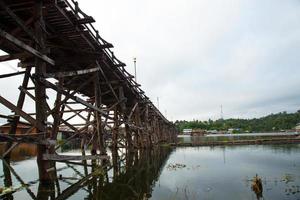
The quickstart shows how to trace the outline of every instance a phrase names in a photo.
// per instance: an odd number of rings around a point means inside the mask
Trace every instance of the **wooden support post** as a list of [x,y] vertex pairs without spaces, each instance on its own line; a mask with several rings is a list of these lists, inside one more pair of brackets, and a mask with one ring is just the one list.
[[[60,111],[60,106],[57,106],[61,104],[61,97],[62,97],[61,93],[57,92],[56,100],[54,106],[54,110],[53,117],[54,119],[52,129],[51,135],[51,139],[56,140],[57,138],[57,134],[59,130],[59,126],[61,119],[63,115],[63,111],[61,114]],[[62,87],[63,79],[59,79],[58,85],[60,86],[58,87]],[[64,106],[63,107],[64,109]]]
[[[47,131],[45,123],[47,119],[47,115],[46,113],[47,109],[46,94],[46,90],[45,85],[39,82],[40,81],[35,81],[35,87],[36,119],[37,123],[41,124],[42,127],[39,127],[39,132],[43,132]],[[54,178],[55,172],[51,171],[48,171],[48,169],[55,168],[55,163],[51,161],[47,161],[43,160],[43,154],[49,153],[54,153],[54,148],[51,148],[51,152],[50,152],[46,145],[38,145],[37,150],[37,161],[39,172],[39,178],[42,185],[45,183],[52,183]],[[40,55],[42,55],[46,52],[45,49],[45,26],[43,18],[43,0],[35,0],[35,12],[36,16],[35,29],[35,34],[38,40],[40,45],[36,45],[36,48]],[[46,73],[46,64],[47,60],[43,59],[38,55],[35,59],[35,72],[36,76],[42,79]]]
[[144,146],[143,139],[143,135],[141,129],[140,131],[141,124],[140,111],[140,107],[138,104],[135,110],[135,124],[137,127],[135,131],[136,135],[135,133],[134,141],[135,140],[134,142],[137,148],[143,148]]
[[118,112],[116,107],[114,110],[114,123],[112,133],[112,147],[113,149],[117,149],[118,147],[118,133],[119,131]]
[[145,113],[145,120],[146,128],[146,132],[147,136],[146,134],[148,144],[148,148],[149,146],[151,149],[152,145],[152,137],[150,121],[149,116],[149,106],[150,105],[146,104]]
[[[19,122],[20,118],[20,116],[15,113],[15,116],[11,122],[11,126],[9,131],[9,135],[14,135],[16,132],[17,126]],[[25,93],[21,91],[19,95],[18,101],[17,104],[17,108],[21,109],[22,110],[24,103],[25,97]],[[27,87],[29,79],[31,68],[27,68],[23,79],[22,87]],[[6,151],[11,148],[12,144],[10,141],[6,146]],[[10,152],[8,152],[5,156],[5,158],[10,158]]]
[[[103,130],[102,124],[101,113],[96,111],[95,112],[96,124],[96,128],[97,140],[99,146],[100,154],[105,155],[106,153],[103,135]],[[101,91],[100,84],[99,73],[97,73],[96,77],[95,75],[94,86],[95,106],[99,109],[101,109]]]
[[42,54],[37,50],[33,48],[21,41],[16,38],[3,30],[0,27],[0,36],[4,38],[17,46],[26,51],[34,56],[38,57],[48,63],[52,65],[55,65],[55,62],[51,59],[45,55]]

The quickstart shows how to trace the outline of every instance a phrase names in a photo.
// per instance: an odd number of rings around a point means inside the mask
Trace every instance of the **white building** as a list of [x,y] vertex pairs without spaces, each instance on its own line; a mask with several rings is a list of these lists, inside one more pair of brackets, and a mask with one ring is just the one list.
[[298,123],[295,128],[297,132],[300,132],[300,123]]
[[192,129],[183,129],[183,135],[191,135],[192,131]]

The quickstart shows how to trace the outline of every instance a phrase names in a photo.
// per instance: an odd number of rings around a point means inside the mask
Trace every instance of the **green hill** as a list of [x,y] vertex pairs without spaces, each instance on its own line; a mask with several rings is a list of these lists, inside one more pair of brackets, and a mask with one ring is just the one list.
[[293,129],[296,125],[296,124],[300,122],[300,110],[294,113],[281,112],[276,114],[271,114],[267,116],[259,118],[249,119],[221,119],[213,121],[214,120],[202,121],[197,120],[189,121],[176,121],[175,123],[177,128],[181,131],[184,129],[194,129],[217,130],[221,130],[226,131],[231,128],[240,129],[239,133],[240,132],[265,132],[285,130]]

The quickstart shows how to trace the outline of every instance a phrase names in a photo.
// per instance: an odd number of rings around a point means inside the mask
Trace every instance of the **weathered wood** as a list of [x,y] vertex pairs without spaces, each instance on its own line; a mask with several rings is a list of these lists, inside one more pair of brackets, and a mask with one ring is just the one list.
[[[22,185],[26,185],[26,184],[23,180],[17,173],[10,165],[11,164],[7,163],[5,159],[2,159],[3,164],[8,168],[9,168],[10,172],[15,176],[16,180],[18,180]],[[27,192],[33,200],[36,200],[37,199],[35,195],[30,189],[29,187],[25,187]]]
[[23,59],[28,57],[30,56],[26,53],[18,53],[14,54],[4,55],[0,56],[0,62],[4,62],[13,60],[18,59]]
[[80,180],[74,184],[63,191],[62,192],[57,198],[54,199],[57,200],[63,200],[67,199],[71,196],[77,191],[80,189],[89,181],[95,176],[101,175],[99,173],[99,171],[94,171],[84,178]]
[[0,97],[0,103],[7,107],[8,108],[13,111],[18,115],[19,115],[34,126],[40,129],[42,129],[43,125],[41,124],[25,112],[20,109],[1,96]]
[[[105,143],[104,144],[103,132],[101,116],[102,113],[95,112],[96,126],[96,137],[98,141],[97,142],[99,146],[99,151],[100,149],[101,154],[106,154]],[[96,74],[94,81],[94,87],[95,105],[98,108],[102,107],[101,106],[101,91],[99,75],[99,73]],[[94,143],[92,153],[94,153],[96,149],[96,143]]]
[[60,161],[78,160],[82,161],[83,160],[109,160],[109,156],[98,155],[94,155],[78,156],[61,155],[55,154],[44,154],[43,156],[43,160]]
[[54,60],[51,59],[45,55],[44,55],[40,52],[26,44],[20,40],[10,34],[6,32],[2,29],[0,27],[0,36],[4,38],[14,44],[20,48],[37,57],[43,60],[49,64],[51,65],[55,65],[55,64]]
[[108,85],[116,99],[118,100],[118,97],[116,93],[108,79],[101,67],[98,61],[96,61],[96,65],[98,66],[101,73],[105,81]]
[[8,155],[9,155],[12,150],[16,147],[17,147],[19,143],[14,143],[7,149],[5,149],[7,150],[3,153],[2,158],[6,158],[7,156]]
[[31,29],[27,26],[26,26],[25,22],[14,13],[4,2],[5,1],[0,1],[0,5],[9,15],[23,30],[25,32],[37,43],[39,43],[38,39],[36,37]]
[[[36,67],[36,73],[30,77],[34,87],[20,86],[21,95],[30,97],[36,103],[36,110],[33,116],[28,113],[22,113],[22,107],[16,106],[19,110],[6,103],[13,108],[14,116],[4,116],[4,118],[11,120],[22,117],[31,123],[39,123],[38,131],[43,130],[41,135],[34,136],[29,134],[20,136],[0,135],[5,141],[34,143],[39,145],[38,162],[40,170],[40,180],[46,180],[57,179],[55,173],[55,162],[51,160],[41,160],[44,154],[55,155],[54,140],[59,127],[64,126],[71,130],[70,135],[64,142],[68,142],[75,138],[83,138],[83,151],[92,143],[95,155],[100,148],[100,154],[105,153],[106,142],[110,142],[111,136],[113,141],[115,174],[121,173],[120,167],[124,154],[134,150],[133,137],[136,148],[149,148],[152,142],[171,141],[171,136],[174,126],[165,118],[144,93],[140,86],[124,68],[125,64],[118,60],[110,49],[105,49],[113,46],[101,38],[97,30],[90,24],[92,20],[82,13],[74,1],[49,1],[33,0],[27,9],[22,8],[23,2],[9,2],[18,6],[18,8],[8,7],[17,14],[22,24],[11,18],[9,13],[4,10],[0,11],[5,17],[1,26],[3,30],[2,35],[5,39],[0,40],[0,48],[11,55],[0,56],[0,62],[20,58],[22,67]],[[48,89],[56,93],[56,104],[49,106],[46,100]],[[62,196],[56,197],[63,199],[70,196],[83,182],[79,183],[63,192]],[[28,30],[34,28],[34,35],[38,41],[31,37],[24,29],[25,24]],[[85,155],[77,159],[85,162],[87,158]],[[47,55],[51,56],[54,61],[50,64]],[[0,75],[4,78],[18,74]],[[33,132],[35,128],[30,128],[27,133]],[[124,125],[126,133],[120,132]],[[53,119],[53,123],[47,122],[48,118]],[[99,162],[92,162],[95,167]],[[36,93],[28,91],[32,88]],[[125,151],[119,149],[126,147]],[[50,67],[53,63],[56,67]],[[53,83],[58,80],[59,84]],[[138,155],[135,162],[139,160]],[[49,82],[46,78],[51,78]],[[69,161],[59,161],[68,163]]]
[[138,105],[138,102],[136,103],[135,104],[131,111],[130,112],[129,116],[128,117],[129,122],[130,121],[132,116]]
[[22,72],[17,72],[13,73],[5,74],[0,75],[0,78],[5,78],[14,76],[23,74],[26,72],[24,71],[20,71]]
[[[21,116],[15,116],[11,122],[11,126],[9,132],[10,136],[11,135],[16,133],[17,126],[19,122]],[[21,91],[19,95],[18,101],[17,104],[17,108],[22,109],[24,104],[25,98],[25,93]],[[27,68],[25,72],[25,74],[23,80],[22,87],[27,87],[29,81],[30,71],[31,73],[31,68]],[[10,143],[9,142],[6,146],[6,150],[8,150],[12,144]],[[7,154],[7,157],[10,157],[10,154]],[[14,114],[16,115],[16,113]]]
[[0,118],[9,119],[7,120],[12,120],[13,118],[13,117],[0,114]]
[[50,73],[46,74],[45,77],[50,78],[58,78],[71,76],[75,76],[82,75],[95,72],[99,71],[101,69],[98,67],[94,68],[86,69],[82,70],[72,71],[64,72],[52,73],[52,74]]
[[48,81],[41,79],[35,79],[38,81],[42,82],[46,86],[53,89],[58,92],[62,93],[63,95],[67,96],[71,99],[79,103],[84,105],[89,108],[95,110],[100,113],[106,117],[110,119],[114,119],[113,118],[107,115],[106,112],[105,112],[99,108],[96,108],[98,107],[92,105],[89,103],[88,103],[82,99],[81,98],[69,95],[67,92],[53,84]]

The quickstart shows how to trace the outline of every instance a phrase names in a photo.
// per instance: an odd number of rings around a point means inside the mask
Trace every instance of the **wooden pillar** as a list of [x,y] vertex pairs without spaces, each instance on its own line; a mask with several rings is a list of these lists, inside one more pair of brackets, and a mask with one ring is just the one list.
[[[102,122],[101,115],[102,114],[97,111],[95,111],[96,123],[96,127],[97,141],[99,146],[100,154],[105,155],[106,153],[105,147],[104,143]],[[94,85],[95,93],[94,91],[95,99],[95,105],[96,107],[101,109],[102,100],[101,99],[101,95],[100,80],[98,72],[96,76],[95,75]]]
[[[2,163],[4,178],[4,185],[6,188],[10,188],[12,185],[12,179],[10,170],[7,165],[10,165],[10,159],[4,159],[3,158]],[[12,200],[14,199],[12,194],[8,194],[5,199]],[[6,162],[7,164],[4,163]]]
[[[61,105],[61,100],[62,94],[59,92],[57,92],[56,100],[54,106],[54,115],[53,113],[54,118],[53,125],[51,133],[51,139],[56,140],[59,129],[60,122],[62,117],[63,117],[63,113],[62,111],[60,115],[60,108],[62,107],[58,105]],[[58,85],[61,89],[63,85],[63,80],[61,79],[59,79]]]
[[140,105],[138,105],[135,110],[135,124],[137,128],[136,127],[135,134],[135,144],[137,148],[142,148],[144,147],[142,133],[140,129],[141,125],[140,110]]
[[[35,83],[36,113],[36,122],[42,125],[38,131],[43,132],[47,131],[45,122],[47,121],[46,112],[47,108],[46,95],[46,90],[45,86],[38,81],[35,82]],[[36,22],[35,23],[35,34],[40,44],[36,44],[36,49],[42,54],[46,54],[45,43],[45,31],[44,33],[45,26],[43,18],[43,0],[36,0],[35,5]],[[48,170],[54,167],[56,163],[48,161],[44,161],[42,158],[44,153],[55,153],[53,152],[49,152],[49,149],[47,149],[46,145],[37,145],[37,162],[39,170],[39,176],[40,180],[44,185],[44,182],[50,182],[53,177],[52,174]],[[35,75],[41,80],[46,72],[46,63],[42,60],[36,57],[35,60]]]
[[[19,122],[20,118],[18,115],[16,115],[11,122],[11,126],[9,131],[9,135],[14,135],[16,132],[17,126]],[[29,80],[30,73],[31,71],[31,67],[27,67],[26,70],[23,80],[22,84],[22,88],[26,88],[28,84]],[[24,103],[26,94],[21,90],[20,91],[20,92],[17,104],[17,108],[18,108],[22,110]],[[6,148],[5,153],[12,145],[12,143],[10,142],[8,142],[6,146]],[[9,159],[10,157],[10,152],[8,152],[5,156],[5,158]]]
[[147,143],[147,147],[150,147],[151,149],[152,145],[151,130],[149,115],[149,106],[150,105],[146,104],[145,113],[145,117],[144,121],[145,119],[146,133],[145,131]]
[[119,123],[118,114],[117,107],[115,107],[114,112],[114,123],[112,133],[112,147],[113,149],[117,149],[118,147],[118,141]]

